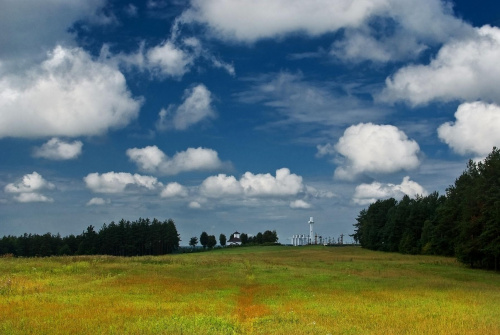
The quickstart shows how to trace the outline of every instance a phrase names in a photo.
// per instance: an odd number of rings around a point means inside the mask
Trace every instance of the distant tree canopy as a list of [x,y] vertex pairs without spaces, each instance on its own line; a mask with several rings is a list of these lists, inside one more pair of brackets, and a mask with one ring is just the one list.
[[224,247],[226,244],[227,240],[225,235],[224,234],[220,234],[219,238],[219,242],[222,247]]
[[399,202],[394,199],[380,200],[362,210],[356,220],[353,238],[366,248],[375,250],[392,251],[414,254],[430,254],[454,256],[460,261],[471,266],[499,270],[500,262],[500,150],[495,147],[483,162],[476,163],[471,160],[462,175],[446,191],[446,196],[440,196],[435,192],[426,197],[418,196],[415,200],[406,196]]
[[200,244],[202,245],[204,249],[207,247],[208,243],[208,236],[209,236],[205,231],[201,233],[199,240]]
[[194,248],[198,243],[198,238],[196,237],[191,237],[189,244],[190,246]]
[[60,255],[82,255],[103,254],[119,256],[158,255],[171,253],[179,247],[180,238],[173,220],[169,219],[162,222],[156,219],[141,219],[131,222],[123,219],[117,223],[112,222],[108,225],[104,224],[97,233],[91,224],[81,235],[70,235],[64,238],[59,235],[52,235],[48,233],[43,235],[27,234],[18,237],[10,236],[4,236],[0,241],[0,254],[11,254],[26,257]]
[[215,236],[213,235],[209,235],[208,238],[207,243],[207,247],[211,249],[212,248],[217,244],[217,241]]
[[250,237],[246,234],[244,233],[240,234],[240,238],[242,242],[243,245],[255,245],[270,244],[274,244],[278,242],[278,238],[276,230],[270,231],[271,230],[267,230],[263,233],[259,232],[254,236]]

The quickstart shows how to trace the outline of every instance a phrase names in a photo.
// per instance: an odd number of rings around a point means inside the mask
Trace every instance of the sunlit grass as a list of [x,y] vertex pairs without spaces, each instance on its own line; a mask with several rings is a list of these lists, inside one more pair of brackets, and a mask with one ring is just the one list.
[[415,256],[376,252],[353,247],[336,248],[320,247],[253,247],[249,248],[229,248],[212,252],[152,257],[125,258],[102,256],[60,257],[26,259],[0,258],[0,334],[385,334],[500,334],[500,277],[498,273],[469,269],[449,257]]

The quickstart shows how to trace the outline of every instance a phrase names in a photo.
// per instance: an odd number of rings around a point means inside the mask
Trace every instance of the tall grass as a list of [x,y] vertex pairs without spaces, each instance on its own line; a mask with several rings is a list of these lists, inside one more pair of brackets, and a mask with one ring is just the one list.
[[59,257],[26,259],[0,258],[0,334],[385,334],[500,334],[500,277],[498,273],[467,269],[450,257],[414,256],[376,252],[353,247],[336,248],[318,247],[253,247],[249,248],[230,248],[203,253],[150,257],[125,258],[102,256]]

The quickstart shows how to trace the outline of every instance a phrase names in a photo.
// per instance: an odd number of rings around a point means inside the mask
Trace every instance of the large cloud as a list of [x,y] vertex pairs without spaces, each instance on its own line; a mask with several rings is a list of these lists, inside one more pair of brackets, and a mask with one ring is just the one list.
[[386,87],[381,95],[382,100],[391,102],[401,100],[406,101],[412,105],[422,105],[433,101],[472,100],[484,100],[500,103],[500,67],[498,67],[498,59],[500,59],[500,28],[485,26],[476,31],[473,36],[463,39],[455,39],[444,45],[429,65],[413,65],[402,68],[391,77],[386,79]]
[[7,193],[17,194],[14,199],[19,202],[51,202],[54,200],[40,193],[40,192],[44,190],[50,190],[56,188],[53,184],[45,180],[41,175],[36,172],[32,172],[34,173],[24,175],[20,182],[14,183],[10,183],[5,186],[4,191]]
[[40,147],[35,149],[34,156],[53,160],[64,160],[75,159],[81,154],[83,145],[82,141],[66,142],[58,138],[52,138],[47,142]]
[[[321,0],[302,1],[298,0],[259,0],[243,2],[235,0],[193,0],[191,9],[183,13],[182,20],[186,22],[199,22],[207,25],[212,35],[222,39],[250,43],[266,38],[281,37],[291,33],[304,33],[313,37],[345,29],[345,39],[333,46],[332,53],[347,60],[368,59],[383,61],[414,55],[427,48],[427,45],[442,42],[453,36],[466,34],[470,28],[460,20],[454,17],[452,9],[448,3],[437,0],[424,0],[416,2],[409,0],[343,0],[339,1]],[[367,42],[371,47],[366,49]]]
[[394,60],[414,58],[430,47],[447,41],[452,38],[472,35],[473,28],[454,16],[450,3],[438,0],[426,0],[417,2],[410,0],[389,0],[380,6],[385,6],[385,10],[376,17],[372,16],[359,28],[347,27],[343,39],[335,42],[332,47],[331,54],[345,61],[356,62],[371,60],[377,62],[386,62]]
[[188,148],[186,151],[178,152],[171,158],[166,155],[156,146],[150,146],[143,148],[134,148],[128,149],[126,153],[130,159],[138,165],[140,169],[151,173],[155,173],[165,175],[174,175],[182,172],[193,171],[212,170],[224,167],[228,163],[223,163],[219,158],[217,152],[211,149],[199,147],[200,148]]
[[441,125],[438,129],[439,138],[450,146],[456,152],[463,155],[471,153],[484,158],[491,151],[494,146],[500,146],[500,106],[493,104],[488,104],[479,102],[461,104],[458,108],[455,114],[456,122],[447,122]]
[[190,89],[185,91],[184,98],[184,102],[179,106],[170,105],[167,110],[162,109],[159,115],[159,119],[157,123],[157,129],[162,130],[170,128],[174,128],[178,130],[184,130],[191,126],[208,118],[214,118],[216,115],[212,107],[212,101],[211,92],[202,83]]
[[389,173],[416,168],[420,163],[418,156],[420,149],[418,144],[413,140],[408,139],[405,133],[401,131],[396,127],[389,125],[377,125],[369,123],[366,124],[362,123],[350,127],[346,129],[343,135],[335,146],[335,150],[341,155],[345,157],[344,163],[335,170],[335,177],[341,179],[353,179],[356,175],[364,173]]
[[163,186],[155,177],[136,174],[132,174],[123,172],[110,172],[102,174],[94,173],[89,174],[83,179],[87,187],[94,192],[99,193],[124,193],[127,187],[134,187],[137,189],[145,189],[151,191]]
[[133,99],[127,88],[124,76],[115,68],[94,60],[83,50],[79,48],[69,49],[59,46],[50,53],[48,58],[39,66],[32,68],[22,75],[13,75],[5,76],[0,79],[0,137],[14,137],[75,136],[103,134],[111,128],[118,128],[126,126],[131,120],[137,117],[141,103],[140,100]]
[[374,202],[380,199],[386,199],[392,197],[400,199],[405,195],[412,197],[419,195],[426,196],[427,192],[423,187],[406,176],[403,179],[402,183],[398,185],[392,184],[383,184],[378,182],[374,182],[370,184],[361,184],[356,187],[353,197],[354,202],[361,205],[366,205]]
[[255,174],[247,172],[238,180],[233,176],[228,176],[224,174],[220,174],[216,176],[212,176],[205,179],[200,187],[200,194],[209,197],[217,197],[243,195],[250,197],[284,197],[296,195],[305,190],[302,181],[302,177],[295,174],[291,174],[288,168],[277,169],[275,177],[270,174]]

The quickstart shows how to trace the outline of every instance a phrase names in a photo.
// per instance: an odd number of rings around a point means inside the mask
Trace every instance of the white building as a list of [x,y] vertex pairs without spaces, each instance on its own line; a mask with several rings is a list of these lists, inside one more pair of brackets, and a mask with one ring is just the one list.
[[239,232],[235,232],[231,235],[233,236],[227,241],[227,243],[229,246],[233,245],[240,245],[242,244]]

